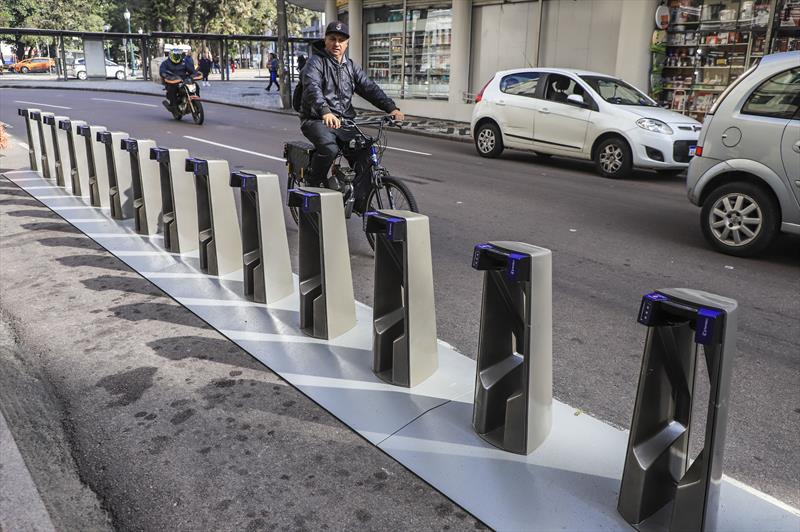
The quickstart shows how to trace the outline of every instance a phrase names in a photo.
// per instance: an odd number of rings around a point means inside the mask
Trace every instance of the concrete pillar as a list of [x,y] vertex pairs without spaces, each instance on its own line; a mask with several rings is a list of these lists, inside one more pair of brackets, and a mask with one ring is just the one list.
[[634,2],[626,2],[620,17],[615,75],[632,84],[646,93],[649,91],[650,46],[655,25],[655,12],[659,4],[659,0],[641,0]]
[[450,57],[449,103],[463,103],[463,93],[468,90],[469,84],[471,29],[472,0],[455,0],[452,5],[452,19]]
[[325,0],[325,8],[324,12],[325,18],[324,24],[322,27],[323,35],[325,27],[329,23],[338,19],[338,12],[336,0]]
[[351,36],[349,43],[348,55],[356,64],[363,65],[363,22],[363,4],[362,0],[349,0],[348,7],[348,24]]

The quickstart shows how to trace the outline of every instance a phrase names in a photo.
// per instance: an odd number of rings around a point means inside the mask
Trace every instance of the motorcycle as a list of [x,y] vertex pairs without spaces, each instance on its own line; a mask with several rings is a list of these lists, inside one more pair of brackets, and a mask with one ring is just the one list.
[[178,84],[176,101],[177,100],[176,106],[168,109],[176,120],[181,120],[184,115],[191,114],[193,122],[198,125],[202,125],[204,121],[204,111],[199,92],[199,86],[194,82],[201,78],[200,74],[192,78],[188,77],[184,79],[164,80],[167,84]]

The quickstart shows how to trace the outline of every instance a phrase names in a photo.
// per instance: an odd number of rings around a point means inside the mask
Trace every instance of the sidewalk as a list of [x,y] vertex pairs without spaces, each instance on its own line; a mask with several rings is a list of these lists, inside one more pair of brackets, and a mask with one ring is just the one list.
[[[279,94],[275,91],[265,92],[266,81],[253,80],[223,82],[214,80],[209,87],[201,87],[202,98],[206,102],[294,115],[294,111],[282,110]],[[132,81],[118,80],[90,81],[70,80],[66,82],[49,80],[5,80],[0,77],[0,88],[34,88],[45,89],[102,91],[148,95],[163,97],[164,93],[161,86],[148,81]],[[397,131],[466,142],[473,142],[468,123],[412,116],[408,116],[403,128]],[[363,116],[380,115],[377,111],[365,110]]]

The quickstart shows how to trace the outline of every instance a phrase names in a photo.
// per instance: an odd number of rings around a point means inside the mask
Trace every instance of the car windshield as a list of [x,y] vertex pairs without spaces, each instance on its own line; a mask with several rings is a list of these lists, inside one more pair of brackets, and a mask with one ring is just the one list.
[[625,105],[646,106],[653,107],[657,106],[656,102],[632,86],[619,79],[595,76],[580,76],[587,83],[607,102],[618,105]]

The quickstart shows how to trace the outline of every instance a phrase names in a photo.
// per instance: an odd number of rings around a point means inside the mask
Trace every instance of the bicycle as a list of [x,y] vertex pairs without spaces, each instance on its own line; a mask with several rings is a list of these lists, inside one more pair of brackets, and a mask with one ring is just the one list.
[[[354,129],[356,134],[345,147],[340,149],[325,187],[342,192],[345,205],[345,217],[349,219],[354,212],[363,218],[365,213],[384,209],[403,210],[418,212],[417,202],[407,185],[397,177],[391,176],[386,168],[381,164],[387,141],[384,127],[389,126],[400,127],[390,116],[357,122],[347,119],[342,119],[342,127]],[[307,186],[306,177],[315,150],[312,144],[302,141],[292,141],[285,144],[284,153],[288,170],[287,190]],[[368,172],[369,176],[359,176],[353,168],[341,166],[341,159],[347,155],[357,155],[365,151],[369,152],[369,166],[362,170]],[[355,208],[359,198],[355,197],[354,181],[368,177],[371,186],[362,211]],[[364,133],[361,127],[375,125],[379,129],[374,137]],[[299,211],[297,207],[289,207],[295,223],[299,223]],[[374,234],[364,232],[369,244],[374,249]]]

